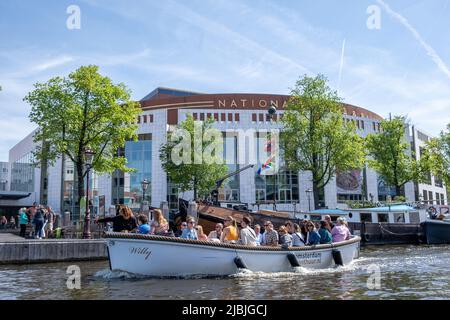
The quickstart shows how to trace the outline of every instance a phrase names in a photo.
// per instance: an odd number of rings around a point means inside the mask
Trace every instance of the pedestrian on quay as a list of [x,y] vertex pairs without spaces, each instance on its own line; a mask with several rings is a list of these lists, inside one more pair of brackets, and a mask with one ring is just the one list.
[[35,238],[38,239],[42,239],[44,235],[43,233],[44,219],[45,211],[44,213],[44,208],[45,207],[41,206],[37,209],[35,214],[33,218],[33,223],[35,227]]
[[53,234],[54,225],[55,219],[55,214],[51,206],[47,206],[47,216],[46,214],[47,220],[46,229],[47,233],[47,237],[51,237]]
[[26,208],[21,208],[19,211],[19,216],[20,234],[19,232],[20,237],[26,238],[25,237],[27,225],[30,223],[27,213],[26,215]]
[[4,216],[3,215],[0,219],[0,229],[5,229],[7,224],[7,218]]
[[16,229],[16,222],[14,216],[11,216],[9,224],[10,229]]

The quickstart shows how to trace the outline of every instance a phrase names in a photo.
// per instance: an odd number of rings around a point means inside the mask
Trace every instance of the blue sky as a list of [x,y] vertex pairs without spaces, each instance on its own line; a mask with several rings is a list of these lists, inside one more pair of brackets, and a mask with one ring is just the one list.
[[[444,0],[290,0],[249,0],[245,1],[231,0],[102,1],[98,0],[68,1],[41,0],[37,1],[0,0],[0,84],[4,90],[0,92],[0,161],[7,161],[9,149],[35,128],[28,120],[30,107],[21,100],[35,83],[45,81],[54,76],[67,74],[81,65],[98,64],[102,72],[117,82],[124,82],[133,92],[133,98],[139,99],[159,85],[208,93],[246,92],[287,94],[300,75],[323,73],[346,102],[364,107],[386,117],[390,113],[407,115],[413,124],[432,134],[438,134],[450,120],[450,34],[450,1]],[[79,5],[81,12],[81,30],[69,30],[66,26],[68,5]],[[367,29],[367,7],[375,4],[381,11],[381,29]]]

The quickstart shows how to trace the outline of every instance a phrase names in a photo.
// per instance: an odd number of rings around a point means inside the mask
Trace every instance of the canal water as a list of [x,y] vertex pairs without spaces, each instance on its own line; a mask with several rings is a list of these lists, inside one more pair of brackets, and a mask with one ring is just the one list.
[[139,277],[124,273],[109,271],[107,262],[83,262],[77,263],[81,271],[81,290],[67,288],[67,268],[75,263],[64,263],[16,266],[0,266],[0,299],[43,299],[47,300],[64,299],[242,299],[404,299],[450,299],[450,246],[381,246],[361,249],[361,257],[349,266],[318,271],[299,269],[292,273],[273,274],[242,272],[228,277],[216,278],[162,279]]

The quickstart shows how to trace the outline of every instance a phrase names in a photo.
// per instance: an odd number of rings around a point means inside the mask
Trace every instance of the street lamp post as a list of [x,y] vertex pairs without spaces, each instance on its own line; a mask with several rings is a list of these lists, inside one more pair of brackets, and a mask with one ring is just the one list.
[[309,213],[311,210],[311,194],[314,192],[310,189],[308,189],[304,192],[306,192],[308,199],[309,209]]
[[145,194],[149,184],[149,181],[146,179],[145,179],[141,181],[142,191],[143,197],[142,195],[141,212],[145,211],[144,210]]
[[84,150],[86,169],[86,208],[83,235],[83,239],[89,239],[91,238],[90,227],[90,219],[89,198],[89,173],[92,167],[92,164],[93,158],[95,154],[91,149],[88,148]]

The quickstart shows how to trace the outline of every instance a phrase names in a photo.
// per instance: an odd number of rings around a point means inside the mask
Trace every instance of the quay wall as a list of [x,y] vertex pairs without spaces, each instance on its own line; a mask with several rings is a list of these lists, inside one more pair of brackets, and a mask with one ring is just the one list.
[[39,263],[62,262],[77,261],[104,260],[108,258],[106,242],[103,240],[88,240],[69,239],[65,240],[30,240],[7,242],[0,242],[0,264],[18,264]]

